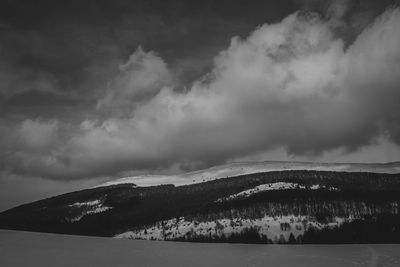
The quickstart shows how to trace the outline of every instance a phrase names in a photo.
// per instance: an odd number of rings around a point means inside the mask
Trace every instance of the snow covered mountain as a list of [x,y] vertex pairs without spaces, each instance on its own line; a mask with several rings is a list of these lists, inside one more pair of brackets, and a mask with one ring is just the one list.
[[[312,165],[315,170],[303,170],[305,164],[295,163],[269,163],[245,164],[241,163],[186,174],[179,177],[176,184],[164,184],[156,186],[143,182],[141,186],[132,186],[132,182],[138,183],[138,179],[125,183],[121,181],[98,187],[70,193],[23,205],[0,213],[0,228],[8,229],[102,236],[122,238],[209,242],[270,243],[400,243],[400,175],[388,172],[395,172],[398,164],[376,165]],[[167,178],[158,180],[157,183],[170,183],[172,179]],[[182,177],[195,179],[185,186]],[[275,168],[291,167],[291,170],[271,171]],[[270,167],[267,172],[259,172],[266,166]],[[322,168],[328,168],[335,171],[319,170]],[[364,171],[373,169],[375,173]],[[225,176],[242,174],[225,178]]]
[[342,172],[361,172],[384,173],[400,173],[400,162],[367,164],[357,163],[323,163],[301,162],[271,161],[267,161],[263,162],[240,162],[227,164],[213,167],[203,170],[173,175],[141,175],[130,177],[126,177],[114,180],[98,185],[98,187],[120,184],[131,183],[140,186],[150,186],[166,184],[173,184],[176,186],[186,185],[204,182],[222,178],[258,173],[278,171],[299,170],[331,171]]

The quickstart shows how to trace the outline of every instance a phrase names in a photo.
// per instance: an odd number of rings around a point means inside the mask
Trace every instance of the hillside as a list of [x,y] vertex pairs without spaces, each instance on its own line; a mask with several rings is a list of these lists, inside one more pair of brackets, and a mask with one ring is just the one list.
[[400,162],[364,164],[366,163],[327,163],[305,162],[271,161],[263,161],[261,162],[236,162],[212,167],[207,169],[184,173],[182,174],[165,175],[153,174],[140,175],[129,177],[125,177],[107,182],[98,186],[105,186],[128,183],[133,183],[139,186],[151,186],[165,184],[173,184],[177,186],[200,183],[217,179],[257,173],[282,171],[299,170],[330,171],[343,172],[360,172],[383,173],[391,173],[393,174],[400,173]]
[[183,186],[165,185],[141,187],[130,184],[119,184],[99,187],[70,193],[20,206],[0,213],[0,228],[7,229],[126,238],[209,242],[266,243],[400,243],[400,175],[383,173],[292,170],[250,174],[207,181]]

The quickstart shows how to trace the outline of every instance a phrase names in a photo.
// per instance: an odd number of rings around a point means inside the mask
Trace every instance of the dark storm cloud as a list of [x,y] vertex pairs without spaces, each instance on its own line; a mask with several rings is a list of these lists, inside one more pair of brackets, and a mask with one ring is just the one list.
[[[340,148],[350,151],[368,145],[383,136],[397,143],[400,139],[399,129],[400,69],[400,12],[394,7],[383,13],[386,3],[375,7],[372,1],[341,1],[284,1],[275,6],[269,1],[256,1],[254,5],[244,1],[209,1],[193,3],[186,1],[69,1],[60,4],[53,1],[5,1],[1,9],[0,64],[0,100],[5,118],[0,121],[1,169],[7,173],[55,179],[70,179],[103,176],[144,169],[164,169],[174,165],[203,167],[224,162],[231,159],[280,148],[293,155],[313,155]],[[318,10],[319,15],[304,10]]]
[[[245,35],[256,25],[265,22],[265,17],[274,20],[291,12],[284,6],[272,9],[261,0],[252,7],[242,2],[229,3],[223,0],[212,5],[212,1],[204,1],[200,4],[183,1],[112,1],[66,1],[61,2],[47,1],[1,1],[0,6],[0,101],[4,102],[17,93],[19,99],[23,98],[25,92],[38,91],[59,95],[63,94],[67,99],[79,98],[80,108],[75,107],[73,117],[77,112],[88,113],[86,106],[91,106],[97,102],[98,95],[102,95],[108,84],[118,72],[119,67],[139,45],[156,52],[168,62],[169,66],[175,73],[181,87],[206,73],[212,67],[212,57],[229,44],[229,39],[235,35]],[[45,109],[37,104],[18,111],[29,116],[40,114],[46,116],[47,111],[53,112],[52,107]],[[264,13],[256,16],[250,14],[254,9]]]

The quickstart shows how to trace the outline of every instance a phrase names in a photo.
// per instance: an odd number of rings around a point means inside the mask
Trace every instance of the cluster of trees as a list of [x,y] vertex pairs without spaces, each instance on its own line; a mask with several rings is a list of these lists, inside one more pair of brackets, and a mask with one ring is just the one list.
[[367,216],[332,227],[328,227],[320,229],[312,227],[306,230],[303,234],[296,237],[291,232],[287,239],[282,234],[278,237],[271,238],[259,232],[259,227],[253,226],[245,228],[240,233],[222,234],[210,233],[207,235],[199,235],[192,231],[185,235],[170,239],[168,240],[196,242],[221,243],[241,243],[264,244],[352,244],[385,243],[400,243],[400,214],[380,214],[373,216]]
[[300,243],[309,244],[344,244],[377,243],[400,243],[400,214],[379,214],[372,216],[364,216],[363,218],[348,222],[336,227],[317,230],[312,228],[306,231]]
[[[257,227],[250,227],[244,228],[242,232],[236,233],[232,233],[228,235],[224,234],[214,234],[210,232],[208,235],[200,235],[194,232],[188,232],[188,234],[184,236],[177,237],[170,240],[177,241],[199,242],[210,243],[236,243],[259,244],[273,244],[274,242],[265,235],[260,235]],[[283,236],[281,240],[285,240]],[[287,241],[281,241],[284,243]]]

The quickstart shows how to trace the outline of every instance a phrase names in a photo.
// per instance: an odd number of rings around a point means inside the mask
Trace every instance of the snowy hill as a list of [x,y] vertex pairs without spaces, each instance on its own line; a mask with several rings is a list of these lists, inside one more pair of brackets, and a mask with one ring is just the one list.
[[[259,172],[260,168],[235,164],[230,168],[212,168],[202,172],[191,173],[186,175],[212,174],[221,178],[187,185],[132,186],[128,183],[117,184],[78,191],[23,205],[0,213],[0,228],[18,230],[142,239],[209,242],[254,243],[400,243],[400,174],[347,171],[294,170]],[[238,174],[237,169],[241,171],[256,171],[257,173],[223,178],[222,174]],[[168,175],[157,182],[163,182],[169,179]],[[388,170],[378,166],[383,173]],[[294,167],[305,168],[298,164]],[[348,170],[355,166],[349,165]]]
[[391,174],[400,173],[400,162],[386,163],[363,164],[359,163],[323,163],[301,162],[269,161],[263,162],[244,162],[232,163],[213,167],[203,170],[173,175],[141,175],[130,177],[126,177],[114,180],[98,185],[97,187],[131,183],[140,186],[150,186],[166,184],[173,184],[176,186],[189,185],[217,179],[257,173],[277,171],[298,170],[332,171],[341,172],[362,172],[383,173],[387,173]]

